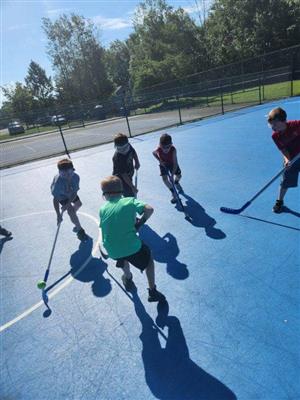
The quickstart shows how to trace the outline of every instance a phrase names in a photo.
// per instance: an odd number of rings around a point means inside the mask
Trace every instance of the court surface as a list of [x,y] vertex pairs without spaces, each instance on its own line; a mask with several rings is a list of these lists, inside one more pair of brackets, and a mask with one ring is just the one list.
[[0,398],[29,400],[82,399],[119,400],[123,399],[206,400],[295,400],[300,398],[299,362],[300,300],[299,274],[300,256],[300,188],[287,191],[285,212],[279,215],[272,213],[271,209],[277,196],[279,180],[274,183],[239,216],[220,213],[220,206],[239,208],[282,168],[282,158],[272,141],[265,116],[270,109],[278,105],[286,109],[289,119],[300,119],[300,97],[225,114],[168,130],[177,149],[184,193],[181,197],[192,222],[186,221],[182,212],[170,203],[170,195],[161,180],[157,163],[151,152],[157,145],[161,131],[137,137],[131,140],[140,158],[139,187],[138,197],[153,206],[156,212],[140,232],[140,236],[151,247],[155,261],[157,286],[166,296],[168,303],[160,306],[147,302],[147,285],[145,275],[132,268],[136,290],[126,293],[121,280],[121,271],[115,267],[113,261],[101,259],[98,249],[98,211],[103,202],[98,182],[112,171],[113,144],[108,144],[72,154],[74,165],[81,178],[80,196],[83,205],[78,216],[90,238],[86,243],[80,243],[72,231],[72,225],[66,215],[61,226],[51,265],[48,296],[52,313],[48,316],[36,283],[44,277],[56,231],[56,221],[49,187],[56,170],[57,157],[1,171],[1,225],[13,232],[13,240],[1,239],[1,294],[0,311],[1,369]]

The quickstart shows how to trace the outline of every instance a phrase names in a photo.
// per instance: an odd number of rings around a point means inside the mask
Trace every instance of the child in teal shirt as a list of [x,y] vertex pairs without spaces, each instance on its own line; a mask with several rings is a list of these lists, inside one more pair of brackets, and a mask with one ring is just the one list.
[[[110,176],[101,181],[101,188],[104,196],[107,201],[100,209],[100,226],[102,233],[103,244],[109,256],[117,261],[116,266],[122,268],[124,273],[122,278],[125,288],[128,289],[132,284],[132,274],[130,271],[129,263],[143,272],[145,270],[149,286],[149,290],[148,302],[165,301],[165,296],[156,289],[155,280],[154,264],[150,249],[141,241],[137,234],[137,229],[146,222],[153,212],[153,208],[143,202],[132,197],[122,197],[123,188],[121,180],[115,176]],[[137,212],[142,218],[136,219]]]

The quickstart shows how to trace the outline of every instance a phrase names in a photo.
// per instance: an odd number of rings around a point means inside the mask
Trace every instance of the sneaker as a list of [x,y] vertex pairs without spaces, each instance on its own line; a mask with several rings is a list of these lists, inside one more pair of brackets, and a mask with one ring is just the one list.
[[172,204],[173,204],[177,203],[177,199],[175,198],[173,198],[170,200]]
[[133,276],[131,272],[131,276],[128,278],[124,273],[121,278],[124,286],[127,291],[129,291],[133,286]]
[[152,289],[148,289],[148,301],[151,302],[162,302],[166,300],[165,296],[161,293],[158,290],[157,292],[156,286]]
[[83,228],[82,228],[77,232],[77,236],[80,241],[85,241],[89,238],[88,237],[85,232]]
[[276,202],[273,207],[272,211],[275,213],[281,213],[283,210],[283,200],[276,200]]
[[75,226],[74,226],[72,230],[74,233],[78,233],[80,230],[80,228],[79,228]]
[[9,237],[12,235],[12,232],[8,231],[4,228],[1,227],[0,230],[0,234],[8,238]]

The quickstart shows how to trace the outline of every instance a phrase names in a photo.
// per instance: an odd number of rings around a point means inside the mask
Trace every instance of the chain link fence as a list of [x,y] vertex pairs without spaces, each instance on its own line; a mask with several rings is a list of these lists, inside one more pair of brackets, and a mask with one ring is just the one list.
[[[266,70],[266,64],[273,66],[266,55],[261,57],[219,68],[185,78],[180,85],[167,83],[154,90],[147,89],[142,93],[132,96],[128,94],[105,103],[93,102],[82,104],[65,106],[18,115],[18,121],[26,127],[25,134],[10,136],[6,129],[0,131],[0,169],[26,162],[56,155],[68,153],[76,150],[94,146],[112,141],[115,134],[121,132],[133,136],[177,125],[253,105],[291,96],[300,95],[300,46],[295,47],[271,54],[277,58],[277,67]],[[10,116],[5,121],[0,119],[0,126],[7,126],[8,122],[14,120],[15,116]],[[259,65],[260,71],[254,70]],[[243,67],[242,74],[233,74],[240,72]],[[285,59],[286,64],[281,66]]]

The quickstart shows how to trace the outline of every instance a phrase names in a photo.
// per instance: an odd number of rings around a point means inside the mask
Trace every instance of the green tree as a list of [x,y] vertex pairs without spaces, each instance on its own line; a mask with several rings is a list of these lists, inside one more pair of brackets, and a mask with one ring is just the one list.
[[105,52],[97,38],[97,32],[95,27],[92,22],[79,15],[71,14],[70,16],[62,15],[54,23],[48,18],[43,18],[43,27],[48,39],[47,53],[52,61],[53,67],[56,73],[55,79],[57,91],[61,100],[65,102],[75,102],[86,101],[105,98],[110,95],[112,89],[112,85],[107,76],[105,65]]
[[224,64],[250,57],[270,51],[297,44],[300,42],[300,0],[215,0],[205,25],[206,31],[206,46],[209,51],[209,56],[211,64]]
[[1,88],[6,99],[3,104],[3,109],[7,111],[10,110],[18,118],[26,121],[24,122],[29,122],[33,118],[29,117],[31,111],[35,109],[36,103],[30,90],[20,82],[16,82],[15,85],[5,86]]
[[53,92],[53,86],[51,81],[51,77],[47,77],[45,70],[40,67],[41,66],[32,60],[29,66],[27,75],[25,78],[25,82],[27,87],[31,92],[33,96],[36,101],[39,108],[49,107],[49,106],[53,105],[54,101]]
[[201,70],[205,61],[204,46],[201,39],[201,30],[182,8],[176,10],[167,4],[165,0],[147,0],[143,3],[141,3],[136,12],[134,19],[134,32],[129,38],[128,43],[130,50],[131,59],[130,64],[130,72],[133,83],[135,89],[141,89],[168,80],[177,79]]
[[106,64],[109,76],[112,82],[117,86],[127,87],[130,86],[130,76],[129,72],[130,54],[129,49],[126,43],[119,40],[115,40],[117,41],[112,42],[109,48],[106,52]]

